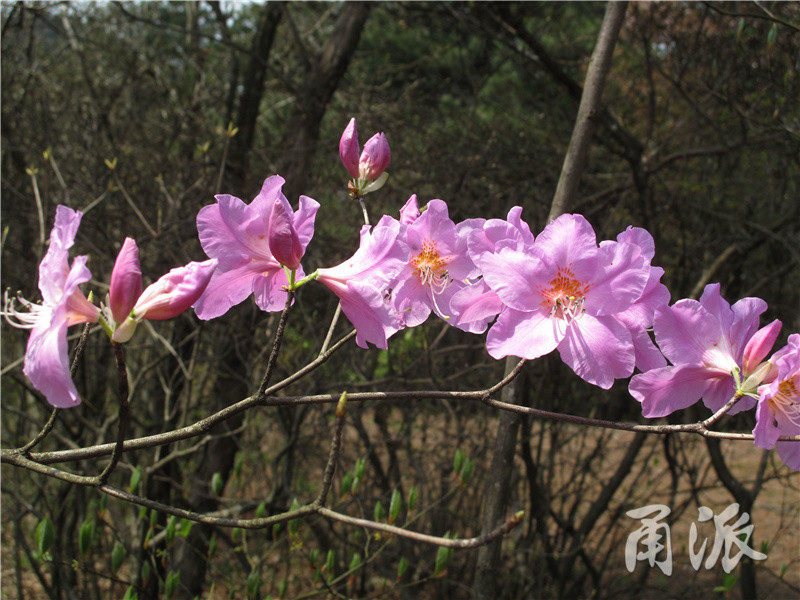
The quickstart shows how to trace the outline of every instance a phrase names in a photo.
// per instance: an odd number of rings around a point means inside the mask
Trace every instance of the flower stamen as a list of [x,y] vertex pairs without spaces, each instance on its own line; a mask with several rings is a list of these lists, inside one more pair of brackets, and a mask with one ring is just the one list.
[[773,397],[768,400],[770,407],[775,415],[781,414],[791,423],[795,426],[800,427],[800,373],[794,375],[790,378],[780,382],[777,393]]

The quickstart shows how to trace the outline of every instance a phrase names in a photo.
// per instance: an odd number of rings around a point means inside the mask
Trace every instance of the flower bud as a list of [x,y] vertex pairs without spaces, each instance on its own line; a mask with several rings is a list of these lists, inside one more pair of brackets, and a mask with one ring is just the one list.
[[111,274],[109,294],[109,303],[112,315],[115,323],[120,323],[127,318],[142,292],[142,275],[138,255],[138,248],[135,241],[131,238],[126,237],[117,257]]
[[136,303],[133,310],[133,317],[138,320],[145,318],[152,320],[161,320],[173,318],[186,310],[194,304],[202,294],[211,278],[217,265],[217,259],[212,259],[202,262],[192,262],[182,267],[174,268],[154,283],[146,288]]
[[359,176],[359,148],[355,118],[352,118],[342,134],[339,145],[339,150],[341,161],[351,176],[356,180]]
[[743,366],[742,371],[745,376],[751,375],[772,348],[780,332],[782,324],[778,319],[757,331],[750,339],[746,345],[743,354]]
[[361,154],[359,161],[359,176],[368,182],[376,180],[382,175],[390,163],[391,157],[389,145],[384,133],[377,133],[368,140]]
[[304,250],[293,222],[291,209],[288,210],[279,197],[274,203],[268,226],[268,242],[270,251],[278,263],[294,271],[298,269]]

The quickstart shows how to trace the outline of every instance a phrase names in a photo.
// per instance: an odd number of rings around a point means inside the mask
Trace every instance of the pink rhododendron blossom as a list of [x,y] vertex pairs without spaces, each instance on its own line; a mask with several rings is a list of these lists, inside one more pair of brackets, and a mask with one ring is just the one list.
[[304,253],[305,249],[301,243],[293,222],[293,213],[287,209],[281,199],[275,199],[269,224],[269,248],[276,260],[283,266],[295,271],[300,267],[300,261]]
[[758,390],[759,396],[756,412],[756,425],[753,431],[755,446],[769,449],[775,447],[785,463],[794,470],[800,470],[800,441],[777,441],[781,435],[800,435],[800,334],[789,335],[787,346],[776,352],[770,360],[776,371],[774,380],[770,383],[761,386]]
[[204,292],[212,277],[217,266],[217,259],[210,259],[202,262],[191,262],[184,266],[172,269],[144,290],[133,308],[132,317],[137,319],[162,320],[174,318],[190,308]]
[[[199,318],[206,320],[220,316],[253,294],[258,307],[266,312],[283,310],[286,300],[288,280],[280,260],[297,265],[298,279],[304,276],[299,260],[313,235],[315,218],[319,205],[314,199],[300,195],[299,208],[294,212],[281,191],[284,179],[279,176],[272,176],[265,180],[260,192],[249,205],[238,198],[226,194],[216,195],[217,203],[201,209],[196,219],[201,244],[208,257],[217,259],[218,265],[205,292],[195,304],[195,310]],[[272,219],[273,210],[278,202],[282,207],[281,212],[286,214]],[[283,255],[279,261],[270,249],[278,250]]]
[[39,287],[44,301],[40,306],[20,299],[27,312],[16,310],[13,301],[7,302],[4,314],[12,325],[32,329],[26,351],[23,371],[35,388],[43,394],[51,405],[60,408],[75,407],[81,402],[70,374],[67,337],[68,326],[98,321],[99,309],[88,301],[77,286],[91,279],[91,274],[86,266],[87,256],[77,256],[70,267],[68,261],[68,253],[73,244],[83,213],[58,205],[48,251],[39,266]]
[[[479,219],[472,220],[474,225],[468,236],[468,255],[476,265],[484,254],[498,252],[503,248],[512,248],[522,251],[532,246],[534,239],[529,227],[521,218],[521,206],[510,209],[506,220],[496,219],[485,220]],[[483,279],[479,278],[455,292],[450,301],[450,313],[457,316],[452,325],[472,333],[483,333],[490,323],[505,307],[499,296],[493,292]]]
[[441,318],[450,319],[450,299],[453,293],[466,286],[467,279],[477,277],[477,268],[467,254],[467,238],[477,224],[469,221],[456,225],[449,217],[447,205],[441,200],[431,200],[427,205],[427,209],[409,225],[403,227],[400,234],[409,249],[409,260],[393,284],[393,304],[407,326],[416,326],[425,321],[433,310]]
[[[642,372],[666,366],[667,362],[652,340],[647,330],[652,327],[654,315],[657,308],[667,306],[670,299],[670,291],[659,281],[665,272],[661,267],[650,266],[648,279],[641,297],[624,311],[613,315],[628,328],[632,338],[635,354],[635,366]],[[616,242],[604,241],[601,246],[617,243],[632,244],[638,248],[649,264],[655,255],[655,245],[651,234],[642,228],[628,227],[625,231],[619,234]]]
[[142,291],[142,275],[138,255],[138,248],[135,240],[126,237],[114,265],[111,276],[109,294],[109,305],[112,319],[114,323],[122,323],[129,315]]
[[318,270],[318,279],[339,297],[342,310],[357,330],[356,343],[366,349],[368,341],[382,349],[388,348],[388,338],[404,327],[403,320],[392,305],[392,291],[390,283],[405,266],[409,257],[408,248],[399,236],[402,224],[388,216],[384,216],[372,229],[367,225],[362,226],[360,234],[360,246],[351,258],[337,266]]
[[391,159],[389,144],[384,133],[377,133],[368,140],[364,147],[363,151],[359,151],[358,136],[355,119],[352,118],[345,129],[340,139],[339,150],[341,161],[352,177],[351,190],[355,193],[362,195],[376,190],[383,186],[388,176],[385,171],[389,164]]
[[[721,297],[719,284],[709,284],[698,302],[687,298],[656,310],[653,326],[659,348],[672,365],[651,370],[633,377],[628,390],[642,405],[643,416],[660,417],[690,406],[701,398],[706,406],[713,411],[720,410],[735,392],[735,371],[746,377],[752,373],[742,370],[744,348],[757,332],[759,317],[768,307],[760,298],[744,298],[731,306]],[[754,401],[745,395],[731,410],[731,414],[752,408]],[[781,325],[777,322],[767,326],[771,332]],[[758,351],[762,356],[768,351],[760,343]]]
[[563,215],[550,223],[532,244],[497,241],[494,250],[475,256],[485,282],[506,306],[487,335],[487,350],[495,359],[511,355],[533,360],[558,348],[562,359],[581,378],[607,390],[615,379],[629,376],[634,369],[635,355],[629,328],[613,316],[626,310],[641,297],[650,274],[650,266],[636,245],[623,243],[598,247],[595,234],[590,224],[581,215]]

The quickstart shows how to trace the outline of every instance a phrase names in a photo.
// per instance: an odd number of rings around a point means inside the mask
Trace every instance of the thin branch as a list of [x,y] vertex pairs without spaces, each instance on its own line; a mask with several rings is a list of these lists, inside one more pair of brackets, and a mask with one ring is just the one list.
[[119,407],[118,420],[119,418],[117,440],[113,449],[110,462],[99,476],[98,480],[100,484],[105,484],[116,466],[122,454],[129,411],[129,404],[128,400],[129,388],[126,365],[123,346],[116,342],[112,342],[115,354],[118,370]]
[[294,297],[294,290],[287,290],[287,298],[277,326],[273,346],[267,362],[266,371],[259,387],[259,391],[256,395],[257,399],[263,397],[267,388],[270,379],[274,370],[284,334],[289,311],[290,311]]

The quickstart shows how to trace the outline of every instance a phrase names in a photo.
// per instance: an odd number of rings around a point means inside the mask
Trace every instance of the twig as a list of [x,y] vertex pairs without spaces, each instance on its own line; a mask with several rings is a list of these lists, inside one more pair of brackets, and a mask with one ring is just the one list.
[[114,446],[109,464],[98,477],[98,481],[101,485],[106,483],[117,464],[123,451],[123,447],[128,418],[129,410],[128,396],[129,392],[127,373],[127,369],[124,356],[124,350],[122,344],[112,342],[115,354],[119,375],[118,384],[120,399],[119,411],[118,420],[119,418],[117,440]]
[[40,194],[38,187],[35,170],[30,167],[27,171],[31,178],[34,195],[37,209],[37,213],[39,225],[39,237],[40,245],[43,247],[45,243],[45,234],[43,210]]
[[273,346],[268,359],[265,373],[256,395],[257,399],[263,397],[274,369],[277,359],[284,334],[289,311],[290,311],[294,297],[294,291],[287,289],[287,298],[277,326]]
[[116,170],[112,171],[115,183],[125,199],[134,211],[139,219],[153,238],[157,237],[157,233],[151,226],[127,192]]
[[325,353],[332,337],[332,335],[341,313],[341,303],[339,302],[337,306],[333,316],[329,327],[318,356],[320,356]]

